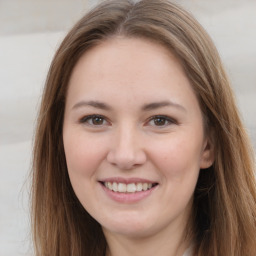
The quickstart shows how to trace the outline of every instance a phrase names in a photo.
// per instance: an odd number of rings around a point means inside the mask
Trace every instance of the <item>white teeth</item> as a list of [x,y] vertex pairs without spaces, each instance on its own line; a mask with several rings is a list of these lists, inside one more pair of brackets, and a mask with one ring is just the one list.
[[143,183],[142,188],[145,192],[148,188],[148,184],[147,183]]
[[136,192],[136,188],[137,189],[135,184],[133,183],[129,184],[127,184],[127,191],[128,193],[132,193]]
[[112,185],[112,190],[116,192],[118,191],[118,186],[116,182],[115,181]]
[[118,192],[126,192],[127,188],[126,184],[120,183],[118,183]]
[[111,182],[107,182],[107,187],[111,190],[112,190],[112,186],[113,187]]
[[131,193],[145,191],[152,188],[153,184],[151,183],[136,183],[138,184],[132,183],[127,184],[121,183],[113,182],[104,182],[104,186],[110,190],[115,191],[113,192],[126,193]]
[[137,191],[142,191],[142,183],[138,183],[137,186]]

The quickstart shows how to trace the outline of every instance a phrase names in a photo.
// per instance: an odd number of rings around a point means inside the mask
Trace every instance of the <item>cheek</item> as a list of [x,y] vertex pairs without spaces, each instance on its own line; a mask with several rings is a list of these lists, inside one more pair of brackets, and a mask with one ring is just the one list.
[[159,143],[154,146],[151,151],[151,155],[154,162],[158,169],[163,172],[164,176],[179,180],[181,181],[186,178],[188,181],[187,176],[197,176],[200,168],[201,143],[197,140],[193,139],[188,140],[186,136],[180,136],[171,138],[163,143]]
[[67,132],[63,137],[65,154],[67,163],[68,171],[71,178],[75,176],[78,178],[82,176],[92,176],[99,165],[104,158],[105,155],[104,150],[102,143],[99,139],[93,139],[87,136],[81,135],[77,132]]

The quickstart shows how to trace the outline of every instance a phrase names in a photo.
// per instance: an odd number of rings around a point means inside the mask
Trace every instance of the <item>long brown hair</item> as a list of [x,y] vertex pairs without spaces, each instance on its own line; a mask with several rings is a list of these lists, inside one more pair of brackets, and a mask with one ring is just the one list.
[[215,154],[215,162],[209,169],[201,170],[194,196],[194,255],[203,256],[217,256],[221,255],[230,256],[252,256],[256,254],[256,189],[254,171],[254,156],[244,128],[241,122],[231,89],[219,56],[209,36],[193,17],[181,8],[165,0],[144,0],[140,1],[118,0],[104,2],[92,10],[81,19],[68,34],[60,46],[52,62],[46,82],[39,115],[34,147],[32,197],[32,221],[36,256],[79,256],[86,255],[101,256],[105,255],[106,242],[100,226],[86,211],[81,205],[74,193],[68,176],[62,138],[62,131],[66,92],[70,76],[74,67],[78,60],[86,51],[110,37],[119,36],[141,38],[152,40],[165,46],[179,58],[197,96],[204,116],[206,132],[211,136]]

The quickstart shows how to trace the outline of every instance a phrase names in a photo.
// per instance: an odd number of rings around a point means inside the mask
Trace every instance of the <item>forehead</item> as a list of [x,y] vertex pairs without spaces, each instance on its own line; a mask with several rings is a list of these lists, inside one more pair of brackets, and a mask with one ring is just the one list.
[[171,51],[166,47],[159,43],[142,38],[133,38],[119,37],[115,37],[106,40],[96,45],[89,50],[84,53],[75,66],[73,73],[77,70],[81,63],[88,68],[97,68],[98,73],[107,69],[111,69],[112,73],[116,69],[123,66],[133,62],[134,70],[127,66],[127,73],[134,71],[141,72],[146,68],[144,67],[156,69],[162,65],[161,68],[165,67],[167,68],[170,61],[178,63],[176,69],[183,69],[179,61]]
[[182,66],[179,61],[169,49],[155,42],[139,38],[133,38],[115,37],[102,42],[84,53],[75,66],[72,72],[69,84],[75,83],[81,81],[82,75],[88,79],[95,77],[93,80],[101,78],[101,79],[106,78],[110,79],[113,78],[122,71],[121,75],[125,77],[128,76],[131,80],[132,75],[135,79],[144,76],[145,79],[150,77],[149,70],[154,71],[154,75],[160,74],[161,70],[161,76],[170,72],[170,68],[172,69],[174,74],[181,74],[185,77]]
[[193,97],[195,96],[189,81],[179,61],[171,51],[165,47],[157,43],[144,39],[116,37],[105,41],[84,53],[75,66],[72,73],[69,83],[68,98],[78,97],[91,97],[92,99],[96,97],[122,97],[133,101],[142,97],[146,100],[148,98],[157,101],[159,97],[174,97],[178,100],[184,96]]

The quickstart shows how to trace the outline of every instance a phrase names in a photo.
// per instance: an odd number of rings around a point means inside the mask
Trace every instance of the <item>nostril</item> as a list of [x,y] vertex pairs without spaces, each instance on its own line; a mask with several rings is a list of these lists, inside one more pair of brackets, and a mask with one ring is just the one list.
[[147,158],[145,153],[144,151],[139,149],[135,150],[130,150],[123,148],[118,148],[109,151],[107,157],[107,161],[111,164],[116,166],[121,169],[126,170],[133,169],[131,168],[137,167],[145,163]]
[[110,151],[107,157],[107,161],[113,165],[117,166],[118,168],[123,169],[125,170],[130,169],[139,164],[139,162],[135,159],[137,158],[135,154],[128,154],[124,152],[116,152],[112,151],[111,153]]

